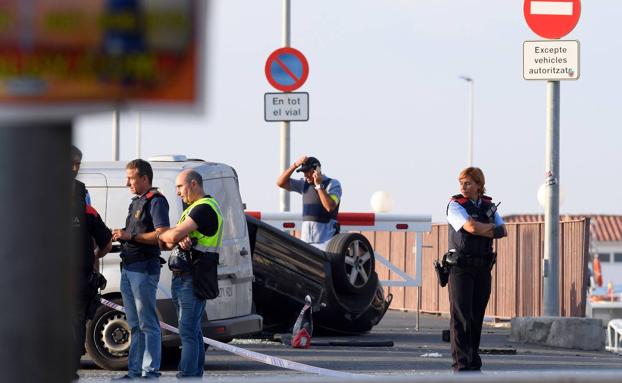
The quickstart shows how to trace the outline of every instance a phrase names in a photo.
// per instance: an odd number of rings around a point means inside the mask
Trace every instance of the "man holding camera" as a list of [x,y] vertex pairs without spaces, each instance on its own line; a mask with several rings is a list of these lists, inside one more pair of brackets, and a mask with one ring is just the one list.
[[78,279],[77,290],[77,306],[73,316],[74,350],[74,378],[78,378],[77,373],[80,363],[80,358],[85,352],[84,346],[86,330],[86,321],[92,318],[99,302],[98,291],[106,280],[94,270],[95,261],[107,254],[111,249],[112,245],[111,241],[112,235],[95,209],[86,202],[87,191],[84,184],[76,179],[82,155],[79,149],[72,146],[72,169],[74,181],[72,204],[72,229],[79,256],[77,264]]
[[[314,157],[302,156],[280,175],[276,182],[279,187],[289,191],[293,191],[302,194],[303,200],[303,222],[301,232],[301,239],[319,248],[324,249],[327,241],[339,232],[337,218],[342,192],[341,185],[338,180],[329,178],[323,175],[321,171],[321,165],[318,159]],[[304,173],[304,179],[292,179],[291,176],[295,171]]]
[[176,183],[177,193],[188,206],[180,218],[176,227],[159,236],[160,247],[173,250],[168,262],[173,275],[171,287],[172,298],[178,316],[180,336],[182,343],[182,351],[178,369],[177,378],[202,377],[205,360],[205,351],[201,326],[201,321],[205,313],[206,300],[218,297],[217,267],[223,232],[223,218],[218,204],[214,198],[206,194],[203,188],[203,179],[199,173],[191,169],[186,169],[177,176]]
[[169,206],[167,200],[157,189],[152,187],[153,171],[149,163],[141,159],[136,159],[129,162],[126,166],[127,185],[131,193],[136,195],[130,205],[125,228],[113,230],[113,239],[122,243],[121,255],[121,276],[120,287],[127,319],[131,333],[131,340],[128,361],[128,373],[120,379],[155,378],[160,377],[161,347],[161,335],[156,306],[156,295],[161,266],[158,236],[169,228]]

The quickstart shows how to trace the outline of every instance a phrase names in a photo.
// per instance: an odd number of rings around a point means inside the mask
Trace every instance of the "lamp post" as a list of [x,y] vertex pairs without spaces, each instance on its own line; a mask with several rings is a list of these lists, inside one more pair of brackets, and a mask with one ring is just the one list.
[[461,76],[458,78],[465,80],[470,86],[470,91],[469,102],[470,106],[469,111],[469,120],[468,143],[468,165],[470,168],[473,164],[473,146],[474,124],[474,81],[471,77],[465,76]]

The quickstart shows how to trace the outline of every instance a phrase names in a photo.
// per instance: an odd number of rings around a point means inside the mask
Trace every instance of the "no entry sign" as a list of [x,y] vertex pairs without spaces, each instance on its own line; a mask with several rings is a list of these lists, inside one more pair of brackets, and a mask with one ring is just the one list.
[[580,0],[550,0],[546,1],[534,0],[524,0],[524,15],[527,23],[534,33],[544,38],[551,39],[558,39],[566,35],[573,30],[579,20],[581,8]]
[[290,47],[286,47],[278,49],[271,53],[266,62],[265,71],[268,82],[275,88],[282,91],[287,92],[293,91],[301,87],[305,82],[309,73],[309,65],[304,55],[299,51]]

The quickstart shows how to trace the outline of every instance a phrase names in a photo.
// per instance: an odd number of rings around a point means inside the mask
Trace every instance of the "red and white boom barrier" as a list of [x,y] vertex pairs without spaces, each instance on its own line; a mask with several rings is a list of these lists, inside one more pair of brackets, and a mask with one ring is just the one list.
[[[427,215],[415,215],[376,213],[353,212],[343,212],[338,214],[338,220],[342,231],[386,231],[397,232],[401,231],[408,232],[427,232],[431,231],[431,216]],[[286,212],[268,213],[256,211],[246,211],[247,214],[255,218],[278,228],[286,230],[300,230],[302,223],[302,213]]]

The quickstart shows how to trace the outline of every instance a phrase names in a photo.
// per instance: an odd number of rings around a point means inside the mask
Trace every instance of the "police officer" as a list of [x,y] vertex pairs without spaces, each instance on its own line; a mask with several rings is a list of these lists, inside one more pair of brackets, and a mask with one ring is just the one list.
[[[71,153],[72,159],[72,170],[73,178],[76,178],[80,168],[83,155],[80,149],[73,145],[72,144],[72,149]],[[89,193],[87,189],[84,189],[86,205],[91,205],[91,201]]]
[[469,167],[460,172],[459,179],[461,193],[452,197],[447,209],[447,217],[449,225],[449,253],[447,260],[451,265],[448,288],[450,305],[450,337],[454,371],[479,371],[483,365],[478,352],[484,315],[491,291],[491,269],[495,260],[493,249],[493,238],[500,238],[507,235],[504,223],[490,197],[485,196],[485,178],[480,168]]
[[[97,259],[101,258],[111,250],[112,244],[111,240],[112,234],[94,208],[86,203],[87,192],[84,183],[74,179],[72,206],[72,227],[74,238],[78,251],[77,273],[78,277],[76,308],[73,319],[74,347],[74,357],[73,361],[74,378],[79,378],[76,372],[79,368],[81,356],[85,353],[84,345],[87,319],[91,319],[97,306],[98,287],[94,265]],[[74,178],[77,176],[76,162],[80,162],[82,154],[74,145],[72,149],[73,172]]]
[[215,199],[204,192],[202,176],[191,168],[181,172],[176,179],[177,193],[188,206],[182,215],[176,227],[164,233],[159,237],[162,247],[170,249],[177,245],[186,251],[186,256],[176,256],[172,253],[169,263],[173,276],[171,293],[177,311],[182,348],[181,358],[178,368],[177,378],[202,377],[205,358],[201,321],[205,312],[206,299],[212,299],[218,297],[217,274],[217,267],[222,240],[223,220],[219,206]]
[[[277,181],[277,186],[289,191],[293,191],[302,194],[303,200],[303,221],[300,239],[317,247],[324,249],[327,241],[339,232],[337,219],[342,193],[340,181],[327,177],[321,173],[321,165],[318,159],[314,157],[302,156],[280,175]],[[290,179],[294,171],[304,173],[304,179]]]
[[131,341],[128,359],[128,373],[121,379],[148,378],[156,378],[160,376],[161,349],[161,335],[156,307],[156,293],[160,275],[160,250],[157,237],[169,228],[169,206],[165,197],[152,187],[153,172],[149,162],[137,158],[126,165],[127,186],[135,196],[130,205],[125,228],[113,230],[113,239],[122,242],[121,257],[121,279],[120,286],[127,319],[131,333]]

